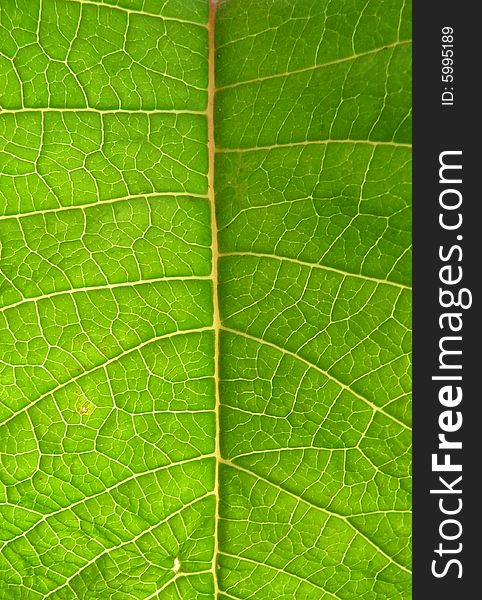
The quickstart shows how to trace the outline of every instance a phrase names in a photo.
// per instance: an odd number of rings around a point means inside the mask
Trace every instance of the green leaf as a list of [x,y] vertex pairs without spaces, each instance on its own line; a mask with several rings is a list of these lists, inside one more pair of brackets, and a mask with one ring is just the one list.
[[399,0],[225,0],[210,6],[207,0],[4,0],[0,9],[0,596],[4,600],[306,600],[410,600],[411,457],[410,453],[411,235],[410,6]]

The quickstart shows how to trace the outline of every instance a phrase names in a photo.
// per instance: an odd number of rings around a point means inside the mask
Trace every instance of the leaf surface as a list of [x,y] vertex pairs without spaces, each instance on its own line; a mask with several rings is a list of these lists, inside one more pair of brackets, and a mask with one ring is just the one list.
[[410,571],[410,389],[411,234],[410,7],[399,0],[299,0],[228,0],[209,6],[207,0],[27,0],[6,0],[0,11],[0,597],[9,600],[122,600],[279,599],[408,600],[411,596]]
[[218,96],[216,194],[220,246],[221,372],[221,436],[220,585],[223,598],[320,598],[410,598],[410,279],[410,34],[404,2],[386,2],[381,16],[381,2],[250,2],[235,0],[221,4],[217,32]]

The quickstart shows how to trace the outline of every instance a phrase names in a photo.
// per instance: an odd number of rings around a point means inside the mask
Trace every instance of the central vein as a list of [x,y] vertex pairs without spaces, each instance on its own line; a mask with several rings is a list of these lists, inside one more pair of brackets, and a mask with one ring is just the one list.
[[217,577],[218,535],[219,513],[219,468],[221,455],[220,450],[220,428],[219,409],[220,405],[219,382],[219,347],[220,321],[218,297],[218,247],[214,183],[215,152],[214,123],[215,70],[214,66],[215,56],[215,22],[216,0],[210,0],[208,29],[209,43],[209,59],[207,120],[208,126],[208,194],[211,208],[212,260],[211,278],[212,282],[213,306],[214,350],[215,409],[215,444],[216,466],[214,489],[215,499],[214,548],[212,563],[212,568],[214,583],[214,594],[216,599],[219,593]]

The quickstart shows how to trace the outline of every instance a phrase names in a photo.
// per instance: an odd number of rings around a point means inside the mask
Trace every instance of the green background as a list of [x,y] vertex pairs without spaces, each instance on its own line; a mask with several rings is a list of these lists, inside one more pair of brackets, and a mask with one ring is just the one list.
[[[217,598],[221,600],[410,600],[410,493],[411,198],[411,7],[398,0],[224,0],[216,10],[215,54],[210,57],[207,0],[3,0],[0,17],[0,600],[195,600]],[[216,153],[214,180],[217,231],[212,231],[209,180],[209,119],[214,119]],[[216,91],[213,114],[208,112],[209,60],[214,60]],[[216,291],[222,328],[213,327]],[[211,256],[217,234],[219,262]]]

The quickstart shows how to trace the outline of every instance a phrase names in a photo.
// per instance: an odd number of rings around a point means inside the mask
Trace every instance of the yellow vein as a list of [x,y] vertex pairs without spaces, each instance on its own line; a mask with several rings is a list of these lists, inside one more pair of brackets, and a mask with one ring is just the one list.
[[344,271],[336,268],[292,258],[266,253],[240,252],[221,253],[222,257],[238,256],[247,258],[252,257],[276,260],[283,262],[288,262],[312,269],[318,269],[333,272],[345,277],[352,277],[373,282],[377,284],[390,285],[405,290],[412,290],[411,286],[409,286],[395,282],[355,273]]
[[50,107],[36,108],[34,107],[20,108],[4,109],[0,108],[0,115],[5,114],[22,114],[31,113],[35,114],[56,113],[67,113],[71,112],[75,114],[80,113],[90,113],[104,115],[112,114],[153,115],[162,115],[166,114],[171,115],[205,115],[207,111],[201,110],[175,109],[130,109],[126,108],[108,109],[101,109],[94,107]]
[[140,350],[149,345],[165,339],[173,338],[182,335],[187,335],[195,333],[202,333],[208,331],[212,331],[212,327],[202,327],[193,329],[180,330],[156,336],[127,349],[99,364],[95,365],[79,374],[64,381],[47,391],[40,396],[36,398],[19,410],[15,412],[7,418],[0,422],[0,426],[5,425],[14,419],[19,415],[26,412],[45,398],[53,394],[66,387],[70,384],[98,370],[102,369],[130,354]]
[[209,275],[205,276],[162,276],[154,278],[147,278],[143,280],[133,281],[128,281],[116,283],[109,283],[62,290],[58,290],[38,296],[26,297],[14,303],[0,307],[0,314],[6,311],[31,302],[37,302],[65,295],[72,295],[84,292],[87,293],[95,291],[115,289],[125,287],[133,287],[162,282],[183,281],[202,281],[212,279]]
[[[199,571],[195,571],[181,572],[183,571],[177,573],[157,590],[142,600],[154,600],[154,598],[161,599],[159,594],[168,588],[172,585],[175,585],[179,598],[181,593],[177,585],[178,580],[187,578],[203,574],[211,573],[211,570],[203,570]],[[196,587],[194,583],[193,588]]]
[[222,593],[225,597],[231,600],[246,600],[240,597],[236,596],[235,596],[225,590],[223,590]]
[[323,146],[332,145],[345,145],[363,145],[411,149],[413,144],[405,143],[400,143],[392,141],[386,141],[346,139],[329,139],[327,140],[305,140],[297,142],[273,144],[271,145],[259,146],[243,148],[219,148],[215,151],[218,153],[243,153],[259,151],[268,151],[280,148],[292,148],[319,145]]
[[221,552],[224,556],[240,561],[244,561],[265,569],[272,570],[285,575],[289,577],[293,577],[303,583],[310,585],[315,588],[320,590],[327,594],[332,598],[339,600],[339,597],[330,592],[326,589],[318,584],[293,572],[287,571],[279,567],[266,563],[262,563],[252,559],[238,555],[225,552]]
[[[213,455],[208,454],[173,462],[145,471],[138,472],[118,481],[110,486],[106,487],[102,490],[93,494],[84,496],[80,499],[58,509],[48,513],[42,514],[40,519],[39,519],[27,529],[23,531],[18,535],[7,540],[0,546],[0,552],[3,552],[4,548],[19,539],[27,535],[41,524],[49,521],[52,517],[56,517],[69,511],[71,511],[78,506],[109,494],[127,484],[149,476],[164,472],[177,467],[181,467],[213,458]],[[13,506],[18,507],[18,505]]]
[[17,219],[66,211],[70,211],[78,209],[85,210],[90,208],[107,206],[121,202],[125,202],[133,200],[140,200],[159,197],[190,198],[199,198],[206,199],[208,195],[185,192],[149,192],[136,195],[131,195],[81,204],[55,207],[15,214],[0,215],[0,221],[5,220]]
[[91,0],[69,0],[71,3],[96,7],[99,9],[112,9],[120,11],[130,15],[131,14],[149,17],[157,18],[167,22],[173,22],[181,24],[199,26],[197,27],[207,28],[206,24],[190,20],[171,17],[149,12],[141,12],[143,11],[129,9],[109,2],[101,4],[100,2],[95,2]]
[[266,76],[229,84],[218,88],[219,91],[236,88],[245,85],[281,78],[306,72],[308,72],[352,61],[363,57],[372,55],[388,49],[392,49],[401,46],[411,44],[412,40],[406,40],[383,46],[361,53],[352,55],[324,63],[307,67]]
[[[178,509],[172,512],[156,523],[143,530],[132,538],[125,540],[118,544],[106,548],[88,561],[81,567],[66,579],[63,584],[49,591],[45,598],[45,600],[55,593],[68,586],[70,587],[70,582],[81,575],[82,573],[104,556],[116,550],[131,544],[135,544],[143,537],[154,531],[162,525],[167,523],[190,508],[201,502],[212,494],[208,493],[186,504],[181,505]],[[172,583],[176,577],[172,577],[167,583],[166,586]],[[160,589],[155,592],[158,593]]]
[[382,407],[378,406],[365,397],[360,394],[328,372],[309,360],[293,352],[266,340],[235,329],[223,326],[222,329],[227,332],[244,337],[260,344],[266,345],[295,359],[302,362],[312,368],[319,372],[346,391],[365,403],[374,411],[378,412],[396,423],[404,429],[411,431],[409,426],[392,415],[386,412]]
[[220,446],[220,419],[219,412],[220,408],[219,381],[219,353],[220,319],[218,296],[218,255],[217,226],[215,206],[214,174],[215,160],[214,104],[216,91],[215,84],[215,38],[216,0],[210,0],[209,5],[208,39],[209,51],[208,59],[209,63],[208,94],[207,119],[208,127],[208,191],[211,213],[212,251],[212,270],[211,274],[212,280],[214,343],[215,418],[215,454],[217,459],[214,486],[215,503],[214,544],[212,563],[212,570],[215,599],[219,598],[219,592],[217,572],[217,560],[219,549],[219,483],[219,462],[221,457]]
[[326,508],[322,507],[307,499],[292,492],[286,488],[251,470],[223,458],[222,462],[227,466],[234,469],[265,482],[279,491],[288,495],[295,499],[299,503],[301,502],[334,518],[344,521],[354,532],[361,537],[382,555],[391,563],[395,565],[407,573],[411,574],[411,570],[402,565],[389,555],[367,536],[361,531],[350,521],[349,517],[333,512]]

